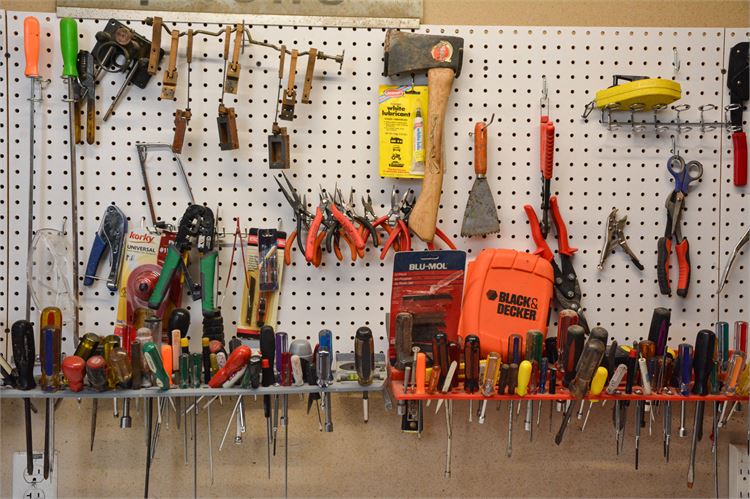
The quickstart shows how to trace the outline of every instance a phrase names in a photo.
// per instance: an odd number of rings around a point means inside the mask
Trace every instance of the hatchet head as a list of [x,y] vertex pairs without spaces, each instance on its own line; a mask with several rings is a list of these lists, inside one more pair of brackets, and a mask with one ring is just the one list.
[[437,68],[449,68],[453,70],[457,78],[460,74],[463,54],[463,39],[459,37],[410,33],[391,29],[387,31],[384,46],[384,75],[391,76],[400,73],[406,73]]

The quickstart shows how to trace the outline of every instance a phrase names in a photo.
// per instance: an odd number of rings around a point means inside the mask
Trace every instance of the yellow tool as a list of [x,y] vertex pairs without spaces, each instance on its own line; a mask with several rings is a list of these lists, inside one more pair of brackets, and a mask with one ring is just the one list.
[[531,374],[532,366],[531,362],[525,360],[519,365],[518,376],[518,382],[517,386],[515,390],[516,394],[523,397],[527,395],[528,391],[528,385],[531,378]]
[[[595,396],[601,394],[607,381],[608,373],[607,369],[603,367],[599,367],[597,370],[591,383],[590,395]],[[585,430],[585,427],[592,409],[593,404],[599,401],[592,398],[582,426],[581,431]]]
[[[626,111],[648,111],[665,107],[681,98],[681,85],[674,81],[657,78],[650,78],[635,76],[614,75],[613,86],[606,89],[597,91],[595,99],[587,107],[584,117],[588,115],[593,108]],[[619,80],[627,80],[627,83],[618,84]]]

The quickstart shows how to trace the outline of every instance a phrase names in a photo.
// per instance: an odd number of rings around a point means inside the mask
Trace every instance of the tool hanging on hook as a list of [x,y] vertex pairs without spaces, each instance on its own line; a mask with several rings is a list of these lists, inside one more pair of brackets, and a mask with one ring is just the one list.
[[[222,92],[218,112],[217,123],[219,135],[219,145],[221,150],[234,150],[239,148],[239,142],[236,121],[236,113],[234,107],[226,107],[224,103],[224,96],[227,91],[227,86],[223,85]],[[226,74],[232,28],[227,26],[224,31],[224,49],[223,53],[224,65],[224,73]]]
[[541,206],[542,218],[540,226],[543,237],[546,239],[550,229],[549,216],[551,189],[551,181],[553,173],[554,163],[554,151],[555,123],[549,119],[549,105],[548,90],[546,76],[543,76],[542,96],[540,100],[540,170],[542,174],[542,202]]
[[289,150],[290,150],[289,138],[286,127],[281,127],[278,125],[280,97],[282,90],[282,84],[286,51],[285,46],[282,45],[279,55],[279,81],[277,93],[275,115],[272,127],[272,134],[268,136],[269,166],[272,169],[286,169],[290,168]]
[[176,62],[178,53],[179,39],[179,31],[174,30],[171,35],[171,46],[169,56],[168,68],[164,73],[160,99],[171,100],[175,98],[175,94],[178,76],[178,73],[176,67]]
[[179,155],[182,151],[184,141],[184,137],[190,120],[192,116],[190,108],[191,99],[190,94],[191,82],[190,84],[192,56],[193,40],[194,32],[190,28],[187,33],[187,46],[186,51],[187,73],[187,90],[186,105],[184,110],[177,109],[175,112],[175,131],[172,146],[172,152]]

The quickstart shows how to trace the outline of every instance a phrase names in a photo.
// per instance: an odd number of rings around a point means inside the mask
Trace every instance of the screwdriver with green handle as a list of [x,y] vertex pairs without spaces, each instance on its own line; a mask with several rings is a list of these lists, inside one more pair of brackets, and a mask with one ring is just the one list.
[[69,123],[69,138],[71,209],[72,258],[73,264],[72,293],[75,301],[73,331],[74,341],[78,343],[79,335],[79,288],[78,253],[79,249],[78,238],[79,234],[78,225],[77,176],[75,138],[76,126],[75,88],[78,77],[77,63],[78,47],[78,35],[77,22],[71,18],[62,18],[60,22],[60,39],[63,62],[63,68],[62,77],[67,79],[67,101],[69,105],[68,113]]

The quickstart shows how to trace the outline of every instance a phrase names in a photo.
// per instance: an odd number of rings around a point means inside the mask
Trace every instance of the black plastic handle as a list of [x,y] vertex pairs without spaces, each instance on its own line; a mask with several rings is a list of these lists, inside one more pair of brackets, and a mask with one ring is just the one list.
[[438,332],[433,336],[432,345],[433,365],[440,367],[440,374],[438,382],[438,386],[442,388],[449,366],[449,359],[447,335],[443,332]]
[[709,330],[702,330],[697,333],[695,342],[693,363],[694,381],[692,392],[697,395],[707,395],[709,392],[708,385],[708,381],[712,365],[716,338],[715,333]]
[[652,341],[656,346],[656,356],[663,356],[669,333],[669,329],[671,317],[671,310],[663,307],[658,307],[654,309],[650,326],[648,340]]
[[[268,360],[267,366],[262,368],[263,386],[269,386],[275,382],[273,368],[275,356],[275,337],[273,328],[269,326],[262,326],[260,332],[260,339],[261,357]],[[267,380],[271,382],[267,385],[266,384]]]
[[585,329],[578,324],[569,326],[566,338],[566,342],[563,348],[562,360],[565,371],[563,381],[564,386],[567,387],[571,381],[575,378],[576,370],[576,366],[583,350],[585,338]]
[[31,322],[24,320],[14,322],[11,328],[13,356],[18,376],[17,387],[21,390],[29,390],[34,389],[36,385],[33,374],[35,355],[34,329]]
[[464,341],[464,359],[465,375],[464,388],[466,392],[471,393],[478,391],[479,387],[479,370],[480,342],[479,337],[475,335],[468,335]]
[[168,329],[170,332],[176,329],[180,331],[181,339],[187,336],[191,321],[189,312],[187,310],[180,308],[175,308],[170,314],[168,321]]

